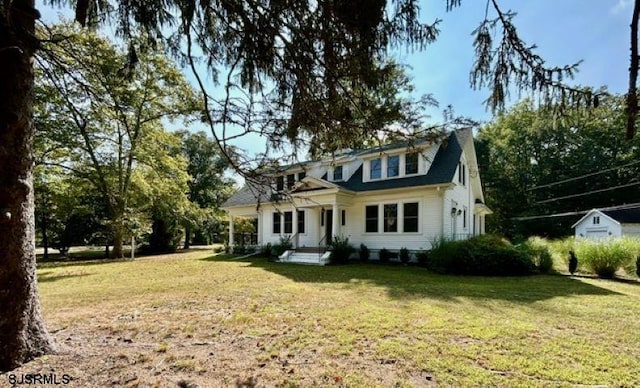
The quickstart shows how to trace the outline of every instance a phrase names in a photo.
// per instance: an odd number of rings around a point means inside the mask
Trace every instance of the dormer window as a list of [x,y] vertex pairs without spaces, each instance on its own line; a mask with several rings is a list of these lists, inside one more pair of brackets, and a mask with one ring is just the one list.
[[343,179],[343,166],[335,166],[333,172],[333,181],[342,181]]
[[287,177],[287,188],[290,189],[292,188],[295,183],[295,174],[288,174]]
[[370,179],[379,179],[381,178],[382,166],[382,162],[380,158],[378,158],[370,161]]
[[298,181],[302,181],[306,176],[306,172],[304,171],[298,173]]
[[393,155],[395,156],[390,156],[388,157],[387,168],[387,177],[395,177],[399,175],[400,169],[399,164],[400,166],[400,156],[398,155]]
[[418,154],[419,153],[415,152],[414,153],[410,153],[406,154],[405,165],[405,175],[416,174],[418,173]]

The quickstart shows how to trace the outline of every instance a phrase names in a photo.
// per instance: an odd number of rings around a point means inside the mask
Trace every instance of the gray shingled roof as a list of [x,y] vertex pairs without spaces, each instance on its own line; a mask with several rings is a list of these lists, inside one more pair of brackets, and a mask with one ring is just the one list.
[[460,131],[452,132],[447,139],[443,142],[438,151],[427,174],[403,178],[381,180],[370,182],[363,182],[363,169],[361,165],[347,182],[334,182],[346,189],[354,191],[366,191],[408,187],[449,183],[453,180],[462,152],[462,148],[471,131],[469,130],[462,130]]
[[601,212],[615,220],[621,223],[640,223],[640,208],[634,208],[632,209],[603,210]]
[[234,194],[225,202],[223,203],[222,207],[228,207],[257,204],[259,202],[263,203],[266,202],[270,202],[271,191],[270,187],[247,184]]
[[[362,167],[361,165],[347,182],[333,182],[346,189],[353,191],[368,191],[449,183],[453,180],[462,152],[462,148],[471,134],[471,129],[464,129],[453,132],[444,140],[439,148],[427,174],[410,177],[375,181],[365,183],[362,179]],[[255,185],[246,185],[226,201],[222,207],[229,207],[255,204],[259,202],[270,202],[271,191],[270,187],[259,186]],[[408,147],[408,142],[384,146],[384,150]],[[361,150],[357,154],[362,155],[372,152],[381,152],[381,147],[373,149]],[[324,174],[322,179],[326,180],[328,175]]]

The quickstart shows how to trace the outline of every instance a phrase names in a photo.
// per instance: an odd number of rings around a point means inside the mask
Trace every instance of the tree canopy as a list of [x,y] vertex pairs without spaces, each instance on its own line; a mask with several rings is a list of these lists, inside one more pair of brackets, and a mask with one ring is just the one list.
[[128,65],[128,54],[117,49],[113,44],[93,33],[78,34],[78,29],[68,25],[51,27],[48,32],[66,37],[57,43],[44,45],[38,57],[36,92],[36,114],[34,120],[39,130],[37,134],[41,161],[44,166],[55,166],[72,172],[76,179],[83,179],[90,183],[107,208],[109,234],[113,239],[115,257],[121,257],[123,238],[131,224],[140,224],[139,218],[154,201],[170,207],[177,214],[186,214],[190,205],[186,196],[188,178],[186,162],[179,152],[179,139],[163,130],[163,120],[185,118],[200,111],[195,93],[180,73],[162,53],[139,52],[141,63],[131,70]]
[[[603,98],[598,108],[586,110],[564,110],[561,115],[556,107],[536,108],[531,101],[523,101],[499,116],[491,123],[481,128],[478,137],[478,157],[486,190],[487,204],[495,213],[487,219],[488,228],[496,232],[515,237],[537,234],[555,237],[571,234],[571,225],[581,216],[579,212],[597,208],[633,203],[637,203],[637,177],[640,173],[640,145],[637,139],[626,141],[619,133],[626,119],[624,96],[608,96]],[[569,213],[562,218],[558,215]]]

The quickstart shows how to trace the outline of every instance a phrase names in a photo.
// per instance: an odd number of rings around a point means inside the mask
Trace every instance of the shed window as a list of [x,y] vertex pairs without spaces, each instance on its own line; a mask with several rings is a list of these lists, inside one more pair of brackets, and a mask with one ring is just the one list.
[[600,217],[598,216],[594,216],[593,219],[593,224],[596,225],[600,224]]

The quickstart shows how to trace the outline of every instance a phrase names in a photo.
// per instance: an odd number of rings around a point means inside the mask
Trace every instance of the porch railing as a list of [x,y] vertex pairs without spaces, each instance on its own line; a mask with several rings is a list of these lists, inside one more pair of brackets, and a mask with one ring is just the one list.
[[318,244],[318,247],[326,247],[327,245],[327,234],[325,234],[320,240]]

